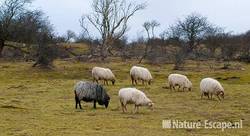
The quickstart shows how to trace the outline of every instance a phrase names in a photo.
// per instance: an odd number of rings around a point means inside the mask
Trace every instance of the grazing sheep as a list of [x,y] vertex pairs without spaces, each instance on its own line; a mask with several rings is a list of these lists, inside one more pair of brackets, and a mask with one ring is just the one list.
[[108,85],[108,81],[111,81],[114,86],[115,82],[115,77],[111,70],[107,68],[95,67],[92,69],[92,76],[95,83],[96,80],[97,84],[99,80],[104,80],[104,86],[105,84]]
[[130,71],[131,81],[132,79],[132,82],[133,86],[135,82],[137,85],[137,80],[141,80],[143,85],[145,81],[150,85],[152,81],[152,79],[153,79],[151,74],[147,68],[140,67],[136,66],[133,66]]
[[119,90],[119,97],[123,112],[127,111],[126,105],[129,104],[135,104],[135,108],[134,112],[135,114],[138,110],[140,105],[141,106],[147,106],[152,109],[153,109],[153,105],[152,101],[148,98],[147,97],[143,92],[135,88],[124,88]]
[[105,89],[102,86],[95,83],[83,81],[81,81],[77,83],[74,88],[75,97],[75,101],[76,103],[75,107],[77,110],[77,105],[79,104],[80,109],[82,109],[80,101],[82,100],[86,102],[94,102],[94,107],[96,110],[96,103],[97,101],[99,105],[105,105],[106,109],[108,107],[110,99],[109,95],[107,94]]
[[190,80],[184,75],[178,74],[170,74],[168,77],[168,82],[171,90],[174,89],[175,91],[175,86],[178,86],[178,91],[181,87],[183,90],[184,91],[186,87],[190,92],[192,89],[192,84]]
[[216,95],[217,96],[219,100],[221,100],[220,95],[224,100],[224,90],[222,86],[217,80],[210,78],[204,78],[200,83],[201,99],[203,98],[203,95],[207,96],[209,100],[209,96],[212,96],[210,98],[212,99],[213,94],[214,95]]

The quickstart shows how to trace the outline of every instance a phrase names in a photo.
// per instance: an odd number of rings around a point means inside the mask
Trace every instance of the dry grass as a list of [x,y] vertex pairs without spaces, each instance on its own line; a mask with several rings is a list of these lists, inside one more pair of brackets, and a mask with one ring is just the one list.
[[[151,70],[155,80],[151,86],[144,86],[140,85],[136,87],[144,91],[155,104],[155,110],[151,111],[146,108],[140,108],[139,114],[126,113],[122,113],[117,96],[118,90],[123,87],[131,87],[130,79],[128,74],[133,62],[114,62],[106,64],[84,63],[76,63],[57,61],[54,70],[41,70],[31,68],[31,64],[18,62],[14,63],[8,62],[1,62],[0,69],[0,135],[22,136],[37,135],[41,136],[70,135],[167,135],[193,135],[197,136],[202,135],[217,135],[224,136],[249,135],[250,125],[250,65],[244,64],[240,64],[247,70],[243,71],[208,70],[208,66],[195,70],[195,66],[190,62],[186,71],[172,71],[172,65],[159,65],[161,66],[145,65]],[[111,96],[111,102],[108,110],[98,105],[96,111],[92,107],[92,103],[87,104],[82,102],[84,110],[74,109],[73,85],[79,80],[91,80],[91,68],[96,65],[110,67],[116,75],[118,80],[116,86],[105,86]],[[209,130],[205,129],[196,129],[192,130],[186,129],[162,129],[162,119],[175,119],[193,121],[204,120],[206,119],[216,121],[237,121],[243,118],[243,129],[234,129],[224,131],[213,129]],[[201,100],[198,87],[201,79],[208,76],[217,78],[220,77],[226,92],[225,100],[221,102],[215,100]],[[167,75],[174,72],[186,74],[194,84],[194,88],[192,92],[174,92],[163,88],[166,84],[166,79]],[[231,79],[227,77],[241,77],[236,79]],[[129,106],[129,111],[132,111],[133,106]]]

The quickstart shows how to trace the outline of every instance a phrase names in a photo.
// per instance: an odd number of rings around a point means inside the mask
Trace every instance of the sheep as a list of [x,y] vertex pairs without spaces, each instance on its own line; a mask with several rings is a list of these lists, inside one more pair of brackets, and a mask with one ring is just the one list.
[[102,86],[95,83],[84,81],[80,81],[75,85],[74,89],[75,97],[75,102],[76,102],[75,106],[76,110],[77,108],[78,103],[81,110],[82,109],[80,101],[82,100],[86,102],[92,102],[93,100],[94,107],[96,110],[96,103],[97,101],[99,105],[105,105],[105,106],[107,109],[109,104],[110,98],[108,94],[107,94],[105,89]]
[[131,81],[132,79],[132,82],[133,86],[135,82],[137,85],[137,80],[141,80],[143,85],[145,81],[150,85],[153,79],[151,74],[148,69],[143,67],[133,66],[130,71]]
[[224,89],[220,83],[216,80],[212,78],[206,78],[202,79],[200,83],[201,99],[203,98],[203,95],[207,96],[209,100],[209,96],[211,95],[210,99],[211,98],[212,100],[212,96],[215,95],[217,96],[220,101],[221,101],[220,95],[224,100]]
[[168,82],[171,90],[174,89],[175,91],[175,86],[176,86],[180,87],[178,89],[178,91],[181,87],[183,90],[184,91],[186,87],[190,92],[192,89],[192,84],[190,80],[184,75],[178,74],[170,74],[168,77]]
[[104,80],[104,86],[105,84],[108,85],[108,81],[111,81],[114,86],[115,82],[115,77],[111,70],[107,68],[95,67],[92,69],[92,73],[93,81],[98,83],[99,80]]
[[122,107],[122,111],[125,112],[127,111],[126,105],[129,104],[135,104],[135,106],[134,113],[138,112],[139,106],[148,106],[152,111],[153,109],[153,105],[154,105],[152,101],[148,98],[147,97],[143,92],[135,88],[123,88],[119,90],[119,99]]

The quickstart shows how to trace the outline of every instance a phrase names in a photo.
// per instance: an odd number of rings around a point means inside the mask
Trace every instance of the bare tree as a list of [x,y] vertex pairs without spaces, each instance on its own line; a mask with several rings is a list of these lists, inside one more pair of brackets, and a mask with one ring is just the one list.
[[182,31],[180,29],[176,29],[176,26],[171,26],[161,35],[164,36],[165,36],[168,42],[171,46],[173,46],[171,51],[171,55],[173,58],[174,68],[172,69],[177,70],[183,68],[187,54],[186,44],[184,40],[182,38]]
[[52,64],[55,58],[56,59],[58,55],[58,49],[56,44],[55,44],[53,39],[54,37],[51,32],[51,29],[49,29],[43,28],[45,29],[41,29],[37,35],[37,42],[38,46],[36,52],[36,61],[33,65],[32,67],[40,66],[42,68],[48,68],[53,65]]
[[160,26],[160,23],[155,20],[152,20],[150,24],[151,24],[151,27],[152,31],[151,29],[152,34],[152,38],[155,38],[155,28]]
[[223,29],[218,27],[214,27],[214,28],[209,30],[207,34],[204,36],[204,40],[203,42],[208,50],[209,50],[209,54],[208,54],[209,56],[207,57],[215,57],[216,49],[217,49],[221,46],[222,38],[223,40],[223,35],[225,34]]
[[66,42],[71,42],[72,39],[73,41],[76,37],[75,31],[74,33],[72,30],[67,30],[65,37]]
[[129,2],[126,0],[93,0],[92,8],[93,12],[91,14],[83,16],[82,20],[88,19],[86,20],[91,23],[94,28],[98,31],[101,37],[101,42],[100,47],[101,45],[100,54],[103,61],[108,55],[108,51],[111,55],[112,54],[111,50],[111,46],[113,41],[119,39],[125,34],[128,29],[128,22],[130,19],[136,12],[141,10],[145,8],[147,6],[144,4],[136,4],[133,2]]
[[9,28],[15,18],[17,18],[24,11],[27,4],[31,3],[31,0],[6,0],[2,2],[0,6],[0,57],[2,54],[3,48],[8,45],[5,44],[5,43],[9,36]]
[[[160,22],[159,24],[156,20],[154,20],[150,21],[144,22],[143,27],[145,30],[147,34],[147,41],[144,53],[142,57],[140,58],[139,63],[141,63],[143,59],[145,59],[147,57],[149,49],[149,46],[153,43],[151,43],[155,37],[155,28],[159,26],[160,26]],[[150,34],[151,32],[151,36]]]
[[245,61],[249,63],[250,61],[250,31],[246,32],[246,33],[242,35],[242,42],[241,53],[240,60]]
[[184,20],[179,20],[175,26],[174,25],[174,29],[178,29],[175,31],[179,31],[181,35],[180,34],[180,38],[186,42],[187,42],[188,48],[188,52],[192,52],[196,47],[196,46],[200,44],[200,42],[202,39],[204,35],[211,26],[211,25],[207,20],[207,18],[195,13],[191,13],[193,14],[187,16]]
[[145,22],[143,25],[143,27],[146,31],[147,35],[147,38],[148,40],[151,39],[150,32],[151,27],[151,23],[149,22]]
[[[25,59],[35,59],[36,63],[33,65],[34,67],[38,65],[43,67],[47,67],[51,65],[53,61],[57,56],[57,48],[55,42],[55,36],[53,33],[53,27],[50,23],[47,16],[41,11],[39,10],[35,10],[33,11],[26,11],[24,12],[13,20],[8,30],[10,33],[8,37],[8,40],[13,41],[20,43],[25,43],[24,49],[25,53]],[[21,48],[23,47],[16,46],[16,48]]]

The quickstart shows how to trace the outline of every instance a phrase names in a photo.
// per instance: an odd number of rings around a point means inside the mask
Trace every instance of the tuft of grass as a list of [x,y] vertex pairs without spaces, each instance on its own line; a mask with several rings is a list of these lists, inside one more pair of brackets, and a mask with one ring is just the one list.
[[[131,83],[129,73],[130,67],[137,63],[133,62],[124,62],[114,61],[111,63],[84,63],[76,62],[56,61],[54,70],[44,70],[31,68],[31,63],[15,62],[1,62],[0,71],[0,132],[1,136],[8,135],[15,136],[28,135],[49,135],[53,136],[58,135],[118,135],[124,136],[131,135],[209,135],[231,136],[240,135],[249,135],[250,125],[250,79],[250,64],[241,64],[245,70],[210,70],[208,65],[204,61],[201,69],[197,70],[195,64],[191,62],[187,62],[187,69],[183,71],[172,71],[173,65],[168,64],[164,65],[158,65],[142,64],[151,71],[154,78],[153,84],[149,86],[138,85],[137,88],[144,91],[149,98],[156,104],[153,112],[142,106],[137,114],[132,114],[133,105],[128,106],[128,113],[122,113],[118,97],[118,89],[125,87],[131,87]],[[76,82],[80,80],[92,80],[91,75],[91,69],[95,66],[110,67],[118,79],[115,85],[105,86],[111,97],[110,107],[107,109],[98,105],[96,110],[92,108],[94,104],[82,102],[83,106],[83,110],[75,109],[73,87]],[[243,129],[227,129],[223,132],[219,129],[162,129],[162,120],[167,120],[169,119],[175,120],[200,121],[206,120],[217,121],[233,121],[243,120]],[[225,89],[225,100],[220,102],[215,99],[211,100],[204,99],[200,100],[199,84],[200,80],[205,77],[210,77],[217,78],[222,84]],[[169,91],[166,78],[171,73],[177,73],[186,74],[193,83],[193,91],[187,92]]]

